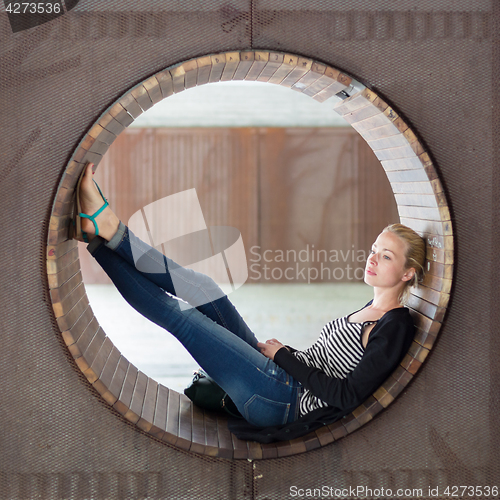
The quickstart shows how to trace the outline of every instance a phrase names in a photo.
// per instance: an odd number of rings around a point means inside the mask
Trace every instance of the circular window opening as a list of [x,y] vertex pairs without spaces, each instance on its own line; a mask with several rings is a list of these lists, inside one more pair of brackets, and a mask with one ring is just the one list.
[[[276,338],[298,349],[305,349],[314,343],[325,324],[354,310],[371,299],[371,289],[362,283],[367,250],[375,239],[379,229],[398,219],[397,206],[389,183],[380,163],[364,140],[328,103],[322,103],[282,86],[242,80],[197,86],[163,100],[142,114],[120,134],[103,157],[94,177],[119,216],[129,227],[144,207],[194,189],[204,221],[212,237],[220,239],[232,231],[241,234],[247,257],[243,264],[248,270],[244,288],[238,285],[226,291],[253,331],[263,338]],[[178,341],[128,306],[102,269],[86,250],[86,244],[79,243],[79,260],[87,294],[96,319],[121,353],[141,371],[161,384],[180,392],[188,385],[198,365]],[[167,239],[159,249],[175,261],[188,266],[203,259],[203,240],[193,241],[194,234],[171,240],[163,227],[159,232],[148,226],[155,236],[144,235],[148,242]],[[185,215],[180,199],[176,204],[152,219],[163,226],[176,227]],[[189,227],[191,221],[185,221],[182,226]]]
[[[63,338],[78,366],[105,400],[126,418],[151,435],[184,449],[215,456],[230,458],[266,458],[302,452],[334,441],[361,426],[390,403],[415,374],[432,346],[440,327],[449,297],[453,258],[453,245],[450,219],[443,191],[429,157],[414,134],[394,110],[377,95],[335,69],[317,62],[292,55],[273,52],[233,52],[199,58],[160,72],[132,89],[100,117],[75,151],[60,185],[53,210],[48,243],[48,275],[54,309]],[[274,446],[246,445],[231,437],[222,417],[204,414],[178,393],[137,369],[120,351],[99,325],[89,304],[82,281],[76,242],[67,240],[67,227],[70,215],[72,194],[81,170],[88,160],[98,164],[105,161],[104,154],[116,138],[145,111],[164,98],[189,88],[211,82],[249,80],[274,83],[300,92],[320,102],[329,99],[335,109],[365,140],[383,165],[395,196],[401,221],[426,237],[428,244],[427,276],[424,285],[413,291],[410,303],[418,330],[410,350],[394,373],[373,396],[350,415],[338,422],[307,436],[292,446],[279,443]]]

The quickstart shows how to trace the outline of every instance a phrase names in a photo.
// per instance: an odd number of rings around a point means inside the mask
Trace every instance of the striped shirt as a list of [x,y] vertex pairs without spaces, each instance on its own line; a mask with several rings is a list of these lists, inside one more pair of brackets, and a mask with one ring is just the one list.
[[[343,379],[357,366],[364,353],[364,348],[362,344],[362,334],[364,326],[375,322],[352,323],[348,321],[348,315],[337,319],[325,325],[322,330],[319,339],[310,347],[303,351],[294,351],[293,355],[308,366],[318,368],[331,377]],[[317,408],[329,406],[305,388],[300,400],[300,412],[301,416]]]

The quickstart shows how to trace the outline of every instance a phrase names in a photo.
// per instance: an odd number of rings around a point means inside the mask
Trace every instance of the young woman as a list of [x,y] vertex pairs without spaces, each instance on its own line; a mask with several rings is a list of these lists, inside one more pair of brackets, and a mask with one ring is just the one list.
[[[298,351],[285,346],[275,339],[259,342],[228,299],[211,278],[178,265],[136,237],[113,213],[92,178],[92,164],[88,164],[77,186],[76,238],[90,241],[88,249],[111,279],[121,294],[137,311],[175,336],[186,348],[206,372],[228,393],[245,419],[231,423],[230,429],[240,438],[267,442],[292,439],[343,417],[357,407],[379,387],[395,368],[407,351],[414,335],[414,326],[408,310],[403,304],[411,286],[423,278],[425,244],[422,238],[411,229],[399,224],[387,227],[375,240],[366,264],[365,282],[373,288],[375,298],[359,310],[324,326],[317,342],[306,350]],[[188,309],[179,307],[180,301],[171,295],[198,306]],[[142,269],[148,268],[148,272],[138,271],[135,265],[139,256]]]

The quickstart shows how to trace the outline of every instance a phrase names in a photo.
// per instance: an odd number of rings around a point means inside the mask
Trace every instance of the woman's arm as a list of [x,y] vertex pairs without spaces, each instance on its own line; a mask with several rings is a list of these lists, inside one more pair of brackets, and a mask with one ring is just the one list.
[[379,322],[371,333],[364,355],[354,370],[343,379],[328,376],[320,369],[308,366],[291,354],[287,349],[279,348],[274,355],[274,361],[321,400],[334,407],[349,410],[358,406],[381,385],[395,368],[407,351],[412,340],[414,332],[413,323],[408,313],[403,318],[397,314],[393,314]]

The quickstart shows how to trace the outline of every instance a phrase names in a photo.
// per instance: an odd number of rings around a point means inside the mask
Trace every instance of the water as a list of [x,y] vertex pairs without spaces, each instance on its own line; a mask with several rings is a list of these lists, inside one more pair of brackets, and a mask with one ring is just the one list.
[[[363,283],[323,283],[315,284],[246,284],[228,296],[260,340],[276,338],[285,344],[301,349],[308,347],[317,339],[323,326],[331,320],[359,309],[372,298],[372,289]],[[190,383],[193,371],[198,368],[198,364],[175,338],[159,327],[143,317],[127,304],[113,285],[95,285],[86,285],[87,294],[94,313],[103,329],[123,355],[139,369],[157,381],[180,392]]]

